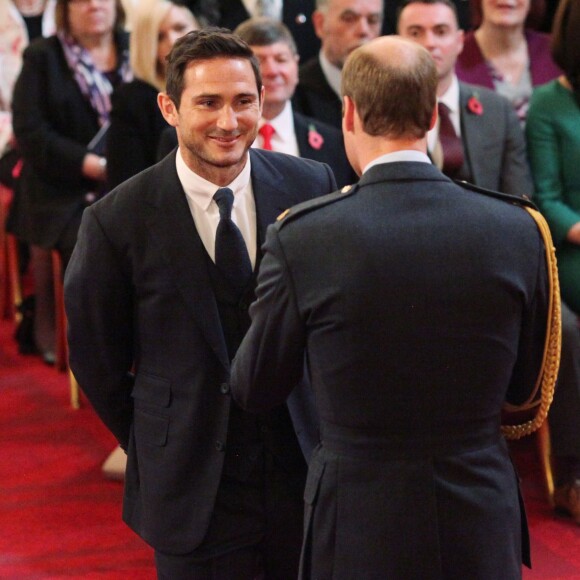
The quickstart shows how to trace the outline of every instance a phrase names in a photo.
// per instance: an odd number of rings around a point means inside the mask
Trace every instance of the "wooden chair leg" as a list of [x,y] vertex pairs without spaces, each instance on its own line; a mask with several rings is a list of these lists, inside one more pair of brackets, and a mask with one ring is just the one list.
[[21,318],[19,307],[22,301],[22,297],[18,253],[18,244],[15,237],[6,232],[5,227],[9,205],[12,197],[12,191],[0,185],[0,314],[2,318],[19,322]]
[[77,381],[69,367],[70,391],[70,397],[71,407],[76,410],[80,408],[80,395],[79,386]]
[[546,419],[536,434],[536,441],[540,457],[541,465],[549,503],[553,508],[554,482],[551,457],[551,444],[549,426]]
[[52,250],[51,254],[52,258],[55,310],[55,367],[59,370],[64,372],[68,369],[66,346],[66,318],[64,306],[63,272],[61,256],[58,251]]
[[20,266],[19,243],[17,238],[11,234],[7,234],[6,239],[8,282],[11,304],[12,317],[17,323],[21,321],[22,315],[20,309],[23,299],[21,274],[20,273]]

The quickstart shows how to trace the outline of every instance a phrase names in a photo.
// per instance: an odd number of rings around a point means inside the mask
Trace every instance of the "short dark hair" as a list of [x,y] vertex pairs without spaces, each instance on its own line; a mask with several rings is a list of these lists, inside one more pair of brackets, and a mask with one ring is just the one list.
[[362,47],[354,51],[346,61],[342,74],[342,94],[351,98],[355,105],[366,133],[373,136],[405,137],[422,138],[430,128],[436,101],[438,78],[436,67],[432,58],[426,50],[418,46],[416,56],[410,64],[380,62],[376,57]]
[[442,4],[450,8],[454,14],[457,25],[459,28],[459,22],[457,8],[455,4],[452,0],[403,0],[399,5],[397,9],[396,15],[397,29],[400,18],[402,12],[408,5],[417,3],[422,4],[430,4],[428,5]]
[[580,29],[580,3],[576,0],[572,1],[568,0],[560,0],[554,19],[552,29],[552,56],[557,65],[562,69],[567,79],[570,83],[573,89],[576,99],[580,104],[580,40],[577,33]]
[[269,46],[278,42],[282,42],[288,46],[293,54],[297,55],[297,49],[295,41],[289,29],[281,22],[270,18],[260,17],[255,18],[251,18],[243,22],[235,28],[234,33],[245,41],[249,46]]
[[255,78],[259,99],[261,94],[262,82],[259,63],[247,43],[227,29],[215,27],[209,27],[190,32],[177,40],[167,58],[167,68],[166,91],[178,110],[184,86],[184,77],[186,68],[191,62],[223,58],[242,59],[250,62]]

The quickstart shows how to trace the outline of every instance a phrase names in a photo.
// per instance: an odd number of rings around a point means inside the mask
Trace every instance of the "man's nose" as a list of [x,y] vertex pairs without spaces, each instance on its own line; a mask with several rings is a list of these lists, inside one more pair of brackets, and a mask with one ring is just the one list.
[[235,112],[233,108],[229,105],[224,105],[220,110],[217,124],[219,128],[223,130],[230,131],[238,127],[237,117]]

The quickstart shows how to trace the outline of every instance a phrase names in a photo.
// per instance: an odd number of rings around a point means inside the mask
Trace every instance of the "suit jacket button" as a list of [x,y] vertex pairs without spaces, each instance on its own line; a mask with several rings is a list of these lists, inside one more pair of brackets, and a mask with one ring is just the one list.
[[221,451],[220,452],[224,450],[225,446],[223,442],[219,440],[218,439],[215,443],[215,447],[217,451]]
[[230,391],[230,385],[227,383],[222,383],[220,386],[220,390],[223,395],[228,394]]

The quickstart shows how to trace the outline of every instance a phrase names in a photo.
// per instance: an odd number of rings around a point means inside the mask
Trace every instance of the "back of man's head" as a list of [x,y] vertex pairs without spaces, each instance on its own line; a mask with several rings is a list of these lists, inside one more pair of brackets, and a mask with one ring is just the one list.
[[251,46],[269,46],[281,42],[287,45],[293,54],[297,55],[297,49],[296,44],[292,35],[288,28],[281,22],[270,18],[262,17],[247,19],[235,28],[234,33]]
[[342,76],[342,94],[349,97],[354,103],[365,133],[373,137],[386,137],[392,139],[422,139],[430,128],[435,106],[438,80],[437,71],[430,54],[417,44],[395,36],[383,36],[356,50],[347,59]]

